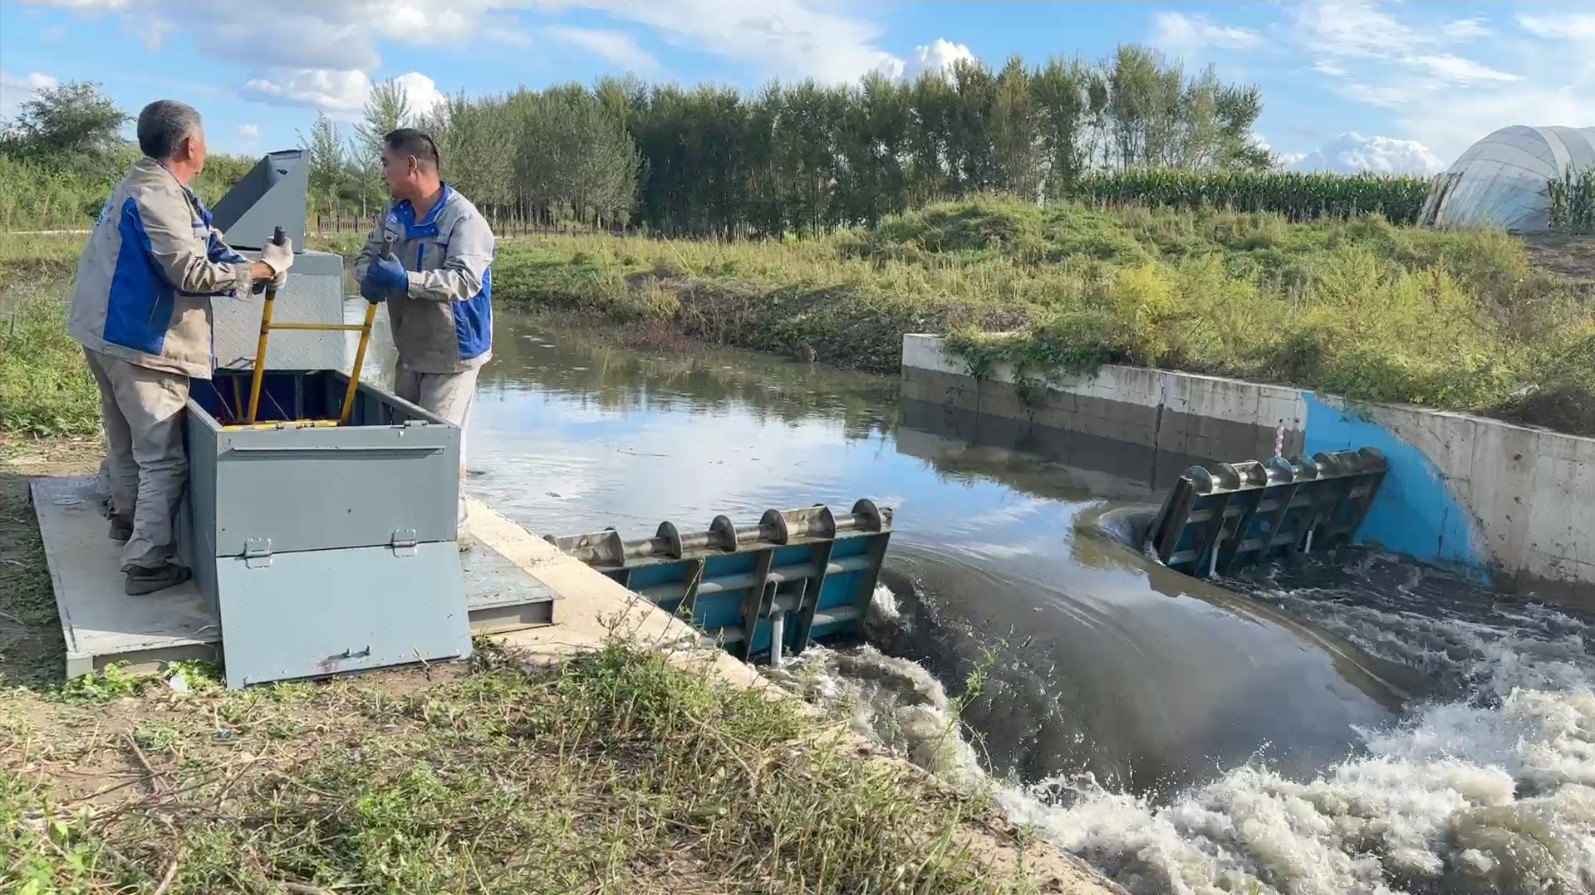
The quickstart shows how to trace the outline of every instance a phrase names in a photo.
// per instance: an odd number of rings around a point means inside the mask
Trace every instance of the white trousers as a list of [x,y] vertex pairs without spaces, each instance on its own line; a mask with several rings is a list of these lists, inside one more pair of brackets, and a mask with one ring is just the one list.
[[395,395],[440,416],[460,429],[459,471],[460,487],[457,517],[459,536],[462,540],[466,537],[468,522],[465,496],[467,419],[474,402],[479,369],[473,369],[457,373],[435,374],[404,370],[401,364],[395,371]]
[[182,432],[182,414],[190,387],[189,376],[145,368],[114,357],[85,349],[86,360],[100,390],[107,453],[104,466],[110,487],[111,514],[132,517],[132,534],[122,550],[123,572],[133,567],[154,568],[176,561],[174,523],[183,498],[188,467]]

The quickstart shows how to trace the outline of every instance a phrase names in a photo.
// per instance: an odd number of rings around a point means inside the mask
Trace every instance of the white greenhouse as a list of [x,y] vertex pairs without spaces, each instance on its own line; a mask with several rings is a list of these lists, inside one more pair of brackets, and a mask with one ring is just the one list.
[[1595,167],[1595,127],[1532,127],[1519,125],[1498,129],[1471,146],[1442,174],[1435,179],[1422,216],[1423,222],[1443,227],[1494,226],[1522,234],[1548,230],[1551,201],[1547,183],[1570,172]]

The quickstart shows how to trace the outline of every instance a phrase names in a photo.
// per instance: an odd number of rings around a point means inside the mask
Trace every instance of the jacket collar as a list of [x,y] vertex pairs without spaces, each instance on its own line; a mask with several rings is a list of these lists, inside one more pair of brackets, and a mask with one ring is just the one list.
[[415,210],[410,200],[403,200],[397,204],[396,208],[402,220],[412,227],[421,227],[433,224],[440,213],[451,197],[453,191],[447,182],[442,182],[439,197],[427,213],[425,219],[415,221]]

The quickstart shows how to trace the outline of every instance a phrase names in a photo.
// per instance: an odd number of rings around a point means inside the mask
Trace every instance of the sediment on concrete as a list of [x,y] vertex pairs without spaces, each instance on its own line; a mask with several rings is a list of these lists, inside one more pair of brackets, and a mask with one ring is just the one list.
[[1136,477],[1154,490],[1166,489],[1186,466],[1268,458],[1279,448],[1286,455],[1375,447],[1386,455],[1390,471],[1360,530],[1359,539],[1423,561],[1473,570],[1502,588],[1584,609],[1595,609],[1595,440],[1468,415],[1408,406],[1354,402],[1293,387],[1110,364],[1091,374],[1059,374],[1046,379],[1046,388],[1021,387],[1009,366],[999,365],[978,380],[938,335],[905,335],[901,375],[905,402],[922,414],[938,410],[964,429],[1021,428],[1045,456],[1095,455],[1146,473]]

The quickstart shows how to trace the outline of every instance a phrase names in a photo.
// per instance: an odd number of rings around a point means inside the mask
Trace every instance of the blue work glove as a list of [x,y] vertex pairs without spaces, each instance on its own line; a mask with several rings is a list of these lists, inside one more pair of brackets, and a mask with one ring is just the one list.
[[360,284],[360,295],[372,304],[386,302],[388,290],[377,286],[369,275]]
[[362,284],[362,294],[369,299],[372,292],[379,291],[386,293],[409,288],[407,272],[397,258],[376,257],[368,267],[365,280]]

